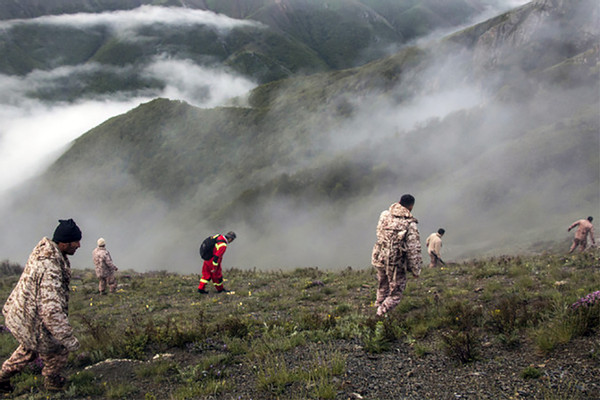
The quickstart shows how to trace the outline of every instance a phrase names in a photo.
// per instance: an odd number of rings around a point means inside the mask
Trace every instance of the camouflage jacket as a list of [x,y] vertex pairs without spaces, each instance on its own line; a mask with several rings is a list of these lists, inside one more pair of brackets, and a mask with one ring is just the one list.
[[581,219],[575,222],[568,228],[568,232],[569,231],[577,226],[578,228],[575,234],[575,238],[582,241],[586,241],[589,233],[590,238],[593,244],[595,244],[594,230],[591,222],[586,219]]
[[69,284],[71,275],[70,264],[67,258],[61,253],[56,244],[47,238],[43,238],[33,250],[18,282],[4,305],[3,310],[6,325],[16,339],[24,348],[42,353],[52,353],[60,350],[63,346],[70,351],[76,350],[79,345],[68,319]]
[[409,210],[398,203],[394,203],[386,210],[381,213],[377,228],[377,240],[373,248],[372,257],[372,266],[379,268],[386,268],[389,276],[396,271],[403,273],[406,271],[410,272],[415,276],[419,276],[421,271],[421,262],[422,264],[420,238],[417,225],[418,223],[417,219],[413,217]]
[[105,278],[111,276],[118,268],[114,264],[112,260],[111,256],[108,250],[104,247],[99,246],[94,249],[92,253],[93,257],[93,261],[95,266],[95,271],[98,278]]

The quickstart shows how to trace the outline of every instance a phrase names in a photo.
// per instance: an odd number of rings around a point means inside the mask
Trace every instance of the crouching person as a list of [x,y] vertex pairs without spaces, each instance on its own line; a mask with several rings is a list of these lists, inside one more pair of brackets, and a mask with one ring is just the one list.
[[39,356],[43,364],[42,372],[46,389],[52,391],[63,390],[66,379],[61,374],[67,362],[69,352],[77,350],[79,345],[68,319],[69,288],[71,273],[70,264],[67,256],[73,255],[80,246],[81,232],[73,220],[60,220],[52,239],[44,237],[33,250],[18,282],[3,307],[6,325],[20,345],[2,365],[0,372],[0,391],[7,392],[13,390],[9,379],[22,370]]

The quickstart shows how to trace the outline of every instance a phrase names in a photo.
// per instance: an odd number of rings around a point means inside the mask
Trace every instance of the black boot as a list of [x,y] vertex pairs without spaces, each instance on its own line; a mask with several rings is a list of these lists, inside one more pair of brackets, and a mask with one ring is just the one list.
[[46,376],[45,378],[44,385],[46,390],[49,391],[54,392],[63,391],[66,383],[66,378],[63,377],[59,375],[55,375],[51,376]]
[[14,389],[14,388],[11,383],[10,378],[8,379],[0,379],[0,393],[11,393]]

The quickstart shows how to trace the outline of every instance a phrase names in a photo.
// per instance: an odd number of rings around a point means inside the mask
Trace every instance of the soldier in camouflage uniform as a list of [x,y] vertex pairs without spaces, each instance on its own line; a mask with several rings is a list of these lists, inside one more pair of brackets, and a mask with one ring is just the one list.
[[113,262],[110,253],[106,248],[106,244],[105,239],[99,238],[97,242],[97,246],[92,252],[96,275],[99,280],[99,294],[105,294],[107,284],[111,293],[112,293],[116,290],[117,284],[115,273],[118,269]]
[[18,282],[4,305],[3,311],[6,326],[19,343],[18,349],[4,362],[0,371],[0,391],[11,391],[10,378],[22,370],[39,356],[43,364],[42,373],[47,390],[62,390],[66,379],[60,375],[67,362],[69,352],[77,350],[79,345],[68,319],[69,286],[71,273],[68,255],[73,255],[80,246],[81,232],[73,220],[60,220],[51,241],[48,237],[43,238],[33,250]]
[[575,222],[569,226],[568,231],[569,233],[573,228],[578,227],[577,231],[576,231],[572,246],[570,248],[569,253],[572,253],[578,246],[582,252],[587,248],[587,236],[591,237],[592,246],[595,246],[595,242],[594,231],[592,222],[594,217],[590,216],[586,219],[581,219]]
[[378,316],[382,316],[397,306],[400,302],[407,283],[407,272],[412,273],[414,277],[419,277],[421,270],[421,247],[419,233],[417,225],[418,221],[411,214],[415,201],[413,195],[407,194],[402,196],[400,202],[392,204],[389,208],[381,213],[377,228],[377,240],[372,251],[372,265],[377,269],[378,285],[376,303]]

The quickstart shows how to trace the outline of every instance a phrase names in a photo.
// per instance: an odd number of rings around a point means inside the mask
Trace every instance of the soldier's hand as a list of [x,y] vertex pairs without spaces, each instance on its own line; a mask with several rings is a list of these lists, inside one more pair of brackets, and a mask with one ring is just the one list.
[[76,337],[72,336],[66,340],[64,344],[65,348],[70,352],[76,351],[80,346],[80,344]]

